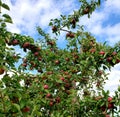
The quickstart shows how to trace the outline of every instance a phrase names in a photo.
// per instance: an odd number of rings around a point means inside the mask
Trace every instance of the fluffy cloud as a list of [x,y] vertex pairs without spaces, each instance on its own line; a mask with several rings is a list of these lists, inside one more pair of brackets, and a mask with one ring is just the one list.
[[109,90],[111,95],[114,95],[114,93],[117,89],[120,84],[120,63],[118,64],[117,64],[110,70],[112,71],[107,73],[109,73],[108,80],[106,82],[105,87],[104,85],[105,90]]
[[[71,11],[76,7],[76,4],[74,4],[75,0],[72,0],[69,2],[66,0],[63,1],[59,0],[56,3],[56,0],[48,0],[50,1],[42,0],[27,0],[23,1],[19,0],[9,0],[5,1],[5,0],[3,1],[5,2],[10,6],[11,10],[9,13],[13,20],[14,24],[10,25],[8,25],[8,30],[12,31],[13,32],[21,33],[26,34],[26,33],[32,36],[34,33],[35,35],[35,27],[38,25],[42,27],[43,29],[47,27],[50,20],[50,19],[59,17],[60,15],[60,14]],[[5,10],[4,12],[6,12]]]
[[120,21],[119,19],[120,15],[120,11],[119,13],[120,9],[119,4],[120,4],[120,0],[116,0],[112,1],[113,0],[109,0],[104,2],[103,2],[101,7],[99,7],[103,9],[101,10],[102,9],[98,9],[92,14],[90,19],[85,16],[81,18],[80,24],[84,24],[87,30],[89,31],[102,41],[106,41],[111,45],[112,45],[119,41],[120,39],[120,34],[118,30],[120,26]]

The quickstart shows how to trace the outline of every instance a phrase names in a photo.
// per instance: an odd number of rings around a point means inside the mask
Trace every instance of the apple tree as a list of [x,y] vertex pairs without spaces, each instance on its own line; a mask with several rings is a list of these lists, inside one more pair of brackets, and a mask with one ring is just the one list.
[[[11,17],[7,14],[2,14],[2,9],[10,10],[9,6],[0,0],[0,15],[1,13],[0,22],[0,76],[2,76],[0,83],[0,116],[3,117],[7,116],[8,117],[96,117],[115,117],[119,116],[120,110],[120,86],[115,92],[115,96],[110,96],[109,91],[105,91],[103,87],[108,78],[106,71],[110,69],[120,62],[120,46],[119,41],[113,48],[105,43],[101,43],[97,42],[90,32],[85,32],[84,27],[79,25],[79,20],[82,16],[87,15],[90,19],[90,16],[99,5],[100,7],[100,0],[93,0],[89,1],[85,0],[79,0],[80,4],[80,8],[74,12],[70,15],[61,15],[60,18],[55,19],[51,19],[49,25],[52,31],[55,36],[54,38],[47,33],[38,26],[37,30],[41,38],[37,43],[32,37],[10,32],[7,29],[7,23],[12,23]],[[65,35],[66,46],[63,48],[59,48],[57,41],[63,30],[66,34]],[[16,54],[15,47],[18,47],[27,54],[23,57],[21,57],[20,54]],[[17,68],[16,63],[20,65]],[[13,74],[9,76],[9,72]]]

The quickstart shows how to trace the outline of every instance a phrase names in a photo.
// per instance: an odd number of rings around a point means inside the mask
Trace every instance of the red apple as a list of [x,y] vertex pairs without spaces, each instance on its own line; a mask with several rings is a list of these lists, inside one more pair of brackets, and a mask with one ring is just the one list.
[[29,42],[25,42],[23,45],[23,48],[27,48],[31,45],[30,44]]
[[112,59],[112,57],[108,57],[107,60],[109,63]]
[[108,109],[110,109],[114,108],[114,104],[113,103],[109,103],[108,105]]
[[49,92],[47,95],[46,93],[46,98],[50,98],[52,96]]
[[23,63],[22,66],[27,67],[27,63]]
[[66,57],[65,60],[67,61],[71,60],[70,59]]
[[55,99],[56,103],[60,103],[61,100],[60,97],[58,97]]
[[57,31],[57,27],[55,26],[53,26],[52,29],[53,32],[56,32]]
[[88,14],[90,11],[90,7],[88,5],[87,7],[83,9],[83,14]]
[[48,85],[44,85],[44,89],[48,89],[50,87]]
[[116,62],[116,64],[120,62],[120,59],[117,59]]
[[36,52],[35,51],[34,56],[38,56],[39,54],[39,52]]
[[60,80],[64,81],[66,79],[63,77],[61,77]]
[[114,99],[112,97],[108,97],[108,102],[110,102]]
[[112,54],[113,56],[117,55],[117,52],[113,52]]
[[56,59],[55,64],[59,64],[60,62],[61,61],[57,60]]
[[0,75],[2,75],[3,74],[5,70],[2,68],[0,68]]
[[49,105],[52,106],[54,105],[54,102],[52,101],[50,101]]
[[93,53],[97,50],[94,48],[93,48],[89,50],[92,54]]
[[107,114],[106,116],[105,114],[105,117],[109,117],[111,116]]
[[21,110],[24,112],[29,112],[30,111],[30,107],[25,107]]
[[100,51],[99,53],[100,55],[104,55],[106,53],[104,51]]
[[19,44],[19,41],[16,39],[15,38],[12,42],[13,45],[15,45]]

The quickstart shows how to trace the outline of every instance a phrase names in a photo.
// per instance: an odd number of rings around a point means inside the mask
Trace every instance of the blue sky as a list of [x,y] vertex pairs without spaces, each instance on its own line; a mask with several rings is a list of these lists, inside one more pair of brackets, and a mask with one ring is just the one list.
[[[19,33],[32,36],[32,37],[36,38],[36,30],[35,30],[38,25],[48,32],[52,34],[50,26],[49,28],[48,26],[50,19],[54,18],[58,18],[61,14],[71,14],[73,11],[73,9],[78,9],[80,4],[77,0],[31,0],[2,0],[5,2],[9,5],[11,10],[9,13],[13,20],[14,24],[9,24],[7,29],[13,32]],[[117,42],[120,41],[120,31],[119,33],[120,27],[120,0],[108,0],[106,1],[102,0],[101,6],[92,14],[90,19],[89,20],[87,16],[83,16],[80,20],[79,24],[81,24],[85,25],[86,29],[87,30],[91,32],[97,39],[97,41],[102,42],[107,41],[109,45],[113,45]],[[117,64],[111,71],[109,77],[109,81],[107,81],[105,88],[111,90],[111,92],[115,90],[116,89],[118,84],[120,84],[119,79],[120,81],[120,64]],[[64,46],[64,33],[62,33],[60,37],[59,36],[60,40],[58,40],[59,46]],[[18,51],[21,53],[21,50]],[[3,11],[6,12],[8,11]]]

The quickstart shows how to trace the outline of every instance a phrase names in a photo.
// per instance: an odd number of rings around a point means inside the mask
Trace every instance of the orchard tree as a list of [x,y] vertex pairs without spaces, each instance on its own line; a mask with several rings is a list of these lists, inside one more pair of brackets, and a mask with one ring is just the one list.
[[[33,38],[19,34],[11,32],[7,30],[7,23],[12,23],[11,17],[7,14],[2,14],[2,9],[10,10],[9,6],[0,0],[0,62],[0,73],[3,77],[0,81],[0,117],[118,117],[120,112],[120,87],[115,91],[115,95],[112,97],[110,96],[109,91],[104,91],[103,87],[108,77],[105,71],[110,69],[120,62],[120,45],[118,42],[113,48],[105,43],[98,43],[94,37],[90,33],[85,31],[83,26],[78,25],[79,20],[82,16],[87,15],[90,19],[90,16],[99,5],[100,7],[100,0],[92,0],[88,2],[87,0],[79,0],[80,4],[80,8],[72,13],[72,14],[67,16],[61,15],[59,19],[52,19],[49,24],[51,27],[52,32],[56,35],[54,39],[47,33],[40,28],[40,26],[37,27],[37,31],[42,38],[39,42],[35,42]],[[66,42],[66,46],[62,49],[58,47],[57,40],[60,35],[63,30],[66,34],[65,38]],[[16,54],[15,47],[19,46],[26,54],[23,59],[19,54]],[[20,63],[19,67],[16,67],[16,63]],[[12,72],[12,77],[7,73]],[[31,71],[32,73],[28,73]]]

